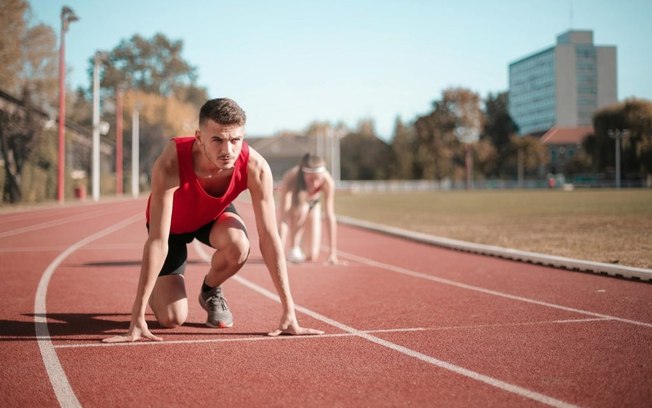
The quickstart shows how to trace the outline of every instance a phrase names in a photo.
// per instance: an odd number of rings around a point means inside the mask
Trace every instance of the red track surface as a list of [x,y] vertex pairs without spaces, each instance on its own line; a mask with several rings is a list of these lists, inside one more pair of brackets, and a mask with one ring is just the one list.
[[190,304],[189,323],[178,329],[159,329],[149,314],[150,328],[165,341],[107,346],[98,340],[126,331],[138,276],[140,256],[145,236],[143,200],[84,205],[74,205],[0,214],[0,353],[0,407],[73,405],[92,406],[483,406],[649,406],[652,402],[652,284],[571,272],[440,249],[348,227],[340,227],[341,256],[349,265],[335,267],[316,264],[290,267],[290,278],[301,324],[326,330],[326,336],[269,338],[264,335],[276,327],[281,307],[270,295],[274,288],[258,252],[252,211],[246,203],[237,205],[252,234],[252,254],[246,267],[224,287],[235,318],[234,328],[218,330],[204,327],[205,313],[195,301],[206,267],[202,248],[191,246],[186,278]]

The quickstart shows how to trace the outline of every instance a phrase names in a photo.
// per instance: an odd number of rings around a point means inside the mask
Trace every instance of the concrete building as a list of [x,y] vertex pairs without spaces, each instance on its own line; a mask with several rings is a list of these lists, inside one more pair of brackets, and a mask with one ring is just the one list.
[[556,45],[518,60],[509,65],[509,110],[510,114],[519,127],[519,133],[541,135],[553,127],[583,127],[592,125],[592,116],[596,110],[617,102],[616,53],[616,46],[597,46],[593,44],[593,32],[586,30],[579,31],[571,30],[558,36]]

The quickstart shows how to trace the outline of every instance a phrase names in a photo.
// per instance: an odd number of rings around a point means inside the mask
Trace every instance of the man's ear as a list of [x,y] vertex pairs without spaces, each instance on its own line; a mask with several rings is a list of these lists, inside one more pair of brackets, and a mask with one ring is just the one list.
[[195,130],[195,137],[196,139],[199,143],[200,144],[202,143],[201,138],[201,131],[199,130]]

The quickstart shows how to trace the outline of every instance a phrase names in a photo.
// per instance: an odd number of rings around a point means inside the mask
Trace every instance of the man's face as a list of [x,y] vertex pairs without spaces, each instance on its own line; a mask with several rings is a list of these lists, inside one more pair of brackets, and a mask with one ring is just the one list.
[[196,133],[196,137],[200,143],[205,155],[211,163],[221,170],[226,170],[234,167],[234,165],[241,151],[244,134],[244,126],[232,125],[222,125],[208,118],[200,127]]

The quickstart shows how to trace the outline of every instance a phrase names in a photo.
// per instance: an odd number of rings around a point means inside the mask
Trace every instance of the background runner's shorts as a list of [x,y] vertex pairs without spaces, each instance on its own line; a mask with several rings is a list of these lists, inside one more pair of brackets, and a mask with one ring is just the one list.
[[[185,270],[187,257],[187,244],[196,239],[205,244],[212,247],[209,240],[211,230],[216,220],[214,220],[201,227],[197,230],[192,232],[179,234],[170,234],[168,240],[168,253],[163,266],[158,276],[173,275],[183,275]],[[232,202],[224,211],[238,214]],[[149,225],[146,227],[149,229]]]

